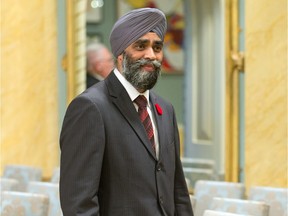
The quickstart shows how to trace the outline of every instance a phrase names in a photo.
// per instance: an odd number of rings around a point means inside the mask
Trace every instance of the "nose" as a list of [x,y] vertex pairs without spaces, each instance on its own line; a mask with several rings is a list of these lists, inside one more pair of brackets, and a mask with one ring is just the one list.
[[144,58],[147,59],[155,60],[156,59],[156,55],[152,47],[147,49],[146,49],[145,53]]

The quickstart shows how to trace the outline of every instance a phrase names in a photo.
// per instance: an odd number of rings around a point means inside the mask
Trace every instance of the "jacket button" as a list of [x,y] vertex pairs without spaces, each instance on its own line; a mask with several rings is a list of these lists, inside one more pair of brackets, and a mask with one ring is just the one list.
[[163,202],[163,197],[161,195],[159,198],[160,204],[163,204],[164,200]]
[[157,171],[161,171],[161,166],[159,164],[157,167]]

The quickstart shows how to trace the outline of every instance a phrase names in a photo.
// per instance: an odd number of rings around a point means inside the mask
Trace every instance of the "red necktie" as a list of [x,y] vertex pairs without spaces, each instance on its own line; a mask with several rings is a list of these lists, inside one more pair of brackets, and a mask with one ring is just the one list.
[[152,123],[149,115],[147,111],[147,100],[144,95],[139,95],[134,101],[138,106],[138,114],[142,123],[143,123],[145,129],[147,133],[149,139],[151,143],[153,149],[155,152],[155,146],[154,135]]

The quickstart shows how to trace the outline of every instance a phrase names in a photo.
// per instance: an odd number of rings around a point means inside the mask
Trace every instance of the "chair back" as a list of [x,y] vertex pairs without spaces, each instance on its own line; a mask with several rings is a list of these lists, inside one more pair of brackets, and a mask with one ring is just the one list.
[[214,197],[210,208],[212,210],[227,212],[239,214],[258,216],[269,216],[269,204],[268,206],[265,202],[246,200],[242,199],[238,199],[224,198]]
[[194,196],[196,197],[197,201],[195,211],[195,216],[203,216],[205,210],[209,209],[211,205],[214,196],[215,197],[223,197],[232,198],[243,199],[244,197],[245,191],[245,187],[243,183],[236,183],[221,181],[214,181],[200,180],[196,182],[194,192]]
[[211,210],[205,210],[204,215],[202,216],[251,216],[253,215],[242,214],[238,214],[226,212]]
[[59,184],[48,182],[31,182],[28,184],[27,191],[30,193],[41,194],[45,195],[49,197],[49,211],[48,216],[63,216],[60,204],[59,189]]
[[183,171],[185,176],[185,178],[189,180],[189,191],[192,191],[192,194],[195,189],[195,185],[197,181],[202,180],[216,180],[216,177],[213,170],[212,169],[204,168],[199,168],[183,167]]
[[287,216],[288,214],[288,209],[287,211],[288,205],[288,189],[286,188],[267,187],[259,186],[252,186],[250,189],[248,197],[249,200],[262,201],[270,205],[269,214],[269,216]]
[[53,183],[59,183],[60,177],[60,167],[56,167],[54,170],[50,181]]
[[27,188],[28,183],[31,181],[41,181],[42,179],[42,169],[38,167],[22,165],[7,165],[4,167],[3,176],[3,177],[7,178],[11,178],[15,179],[19,181],[18,190],[21,191],[25,192]]
[[193,211],[195,211],[197,199],[196,198],[194,195],[190,194],[189,197],[190,195],[190,200],[192,207]]
[[0,181],[0,191],[16,191],[18,189],[19,185],[19,184],[18,180],[10,178],[2,178],[1,176]]
[[181,159],[182,165],[183,167],[188,168],[199,168],[210,169],[214,170],[215,168],[215,164],[214,160],[204,159],[192,158],[186,157],[182,157]]
[[3,216],[37,216],[48,216],[49,200],[47,196],[39,194],[33,194],[25,192],[11,191],[2,191],[1,194],[1,200],[0,215]]

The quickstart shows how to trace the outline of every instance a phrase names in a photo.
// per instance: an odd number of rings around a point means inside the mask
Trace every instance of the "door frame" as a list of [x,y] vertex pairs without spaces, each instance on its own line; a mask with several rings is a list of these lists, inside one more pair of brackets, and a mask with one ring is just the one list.
[[[221,118],[224,126],[223,139],[223,143],[216,143],[216,145],[209,149],[208,146],[203,146],[202,150],[198,145],[192,146],[192,130],[194,130],[192,124],[192,113],[193,106],[191,97],[192,87],[193,76],[192,72],[195,65],[193,61],[193,42],[191,42],[191,38],[195,37],[192,31],[193,20],[190,16],[186,18],[185,37],[185,46],[186,50],[185,57],[185,100],[185,118],[184,123],[185,127],[184,144],[184,157],[198,156],[202,153],[213,158],[218,164],[216,168],[220,172],[223,168],[224,178],[227,181],[239,182],[239,82],[239,75],[241,60],[238,50],[239,50],[239,42],[238,0],[224,0],[219,2],[225,6],[220,5],[223,9],[224,24],[223,41],[225,47],[223,53],[224,57],[224,77],[225,81],[223,82],[224,100],[223,104],[224,114]],[[184,0],[185,14],[191,14],[194,0]]]

